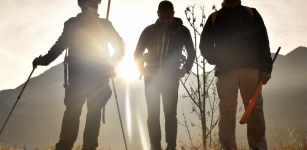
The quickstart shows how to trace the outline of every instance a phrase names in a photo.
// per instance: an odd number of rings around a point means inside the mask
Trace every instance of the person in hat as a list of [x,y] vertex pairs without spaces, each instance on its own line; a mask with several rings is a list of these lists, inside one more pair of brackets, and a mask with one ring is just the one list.
[[[68,85],[65,90],[65,97],[64,101],[66,108],[64,114],[59,142],[55,146],[56,150],[70,150],[72,149],[77,138],[79,127],[80,117],[83,105],[87,102],[87,106],[88,110],[86,118],[86,122],[84,132],[82,150],[95,150],[98,146],[98,138],[101,119],[101,110],[106,104],[112,93],[109,83],[109,79],[114,69],[122,59],[125,53],[125,43],[109,21],[105,19],[99,18],[98,10],[101,0],[78,0],[78,4],[83,12],[65,22],[62,34],[46,55],[34,59],[33,64],[33,68],[38,65],[47,66],[53,61],[67,48],[68,54],[66,62],[68,64]],[[110,57],[108,46],[109,42],[115,50],[114,54]]]

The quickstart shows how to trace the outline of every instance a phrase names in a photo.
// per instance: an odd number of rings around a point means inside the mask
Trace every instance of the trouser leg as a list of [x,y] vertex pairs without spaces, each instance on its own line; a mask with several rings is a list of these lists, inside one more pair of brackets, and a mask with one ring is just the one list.
[[88,95],[87,102],[87,106],[88,110],[87,114],[86,121],[83,138],[83,145],[82,150],[95,150],[98,146],[98,139],[100,127],[101,119],[101,111],[103,106],[105,105],[112,94],[112,92],[109,85],[108,80],[103,80],[99,79],[95,82],[89,82],[92,84],[88,85],[91,90]]
[[65,110],[62,122],[62,126],[61,130],[60,139],[58,143],[56,145],[56,150],[71,150],[77,138],[79,127],[79,123],[80,117],[82,110],[82,106],[84,105],[86,96],[81,87],[82,87],[81,81],[77,79],[73,80],[70,80],[70,84],[65,91],[65,97],[64,102],[66,106],[66,110]]
[[145,78],[145,95],[147,104],[148,114],[148,118],[147,122],[149,135],[151,147],[151,150],[162,150],[161,145],[161,137],[160,118],[160,97],[161,93],[159,89],[158,89],[154,80]]
[[162,93],[162,97],[163,107],[165,118],[165,127],[166,137],[167,149],[165,150],[176,150],[176,143],[178,126],[177,121],[177,110],[178,96],[178,92],[179,80],[177,77],[177,80],[171,81],[173,80],[169,80],[165,86],[164,85],[165,88]]
[[218,81],[216,85],[217,86],[217,90],[220,101],[219,107],[220,113],[219,130],[218,135],[219,133],[219,140],[221,144],[221,149],[224,150],[236,150],[237,148],[235,137],[236,118],[237,100],[238,89],[239,81],[239,74],[238,69],[234,69],[230,71],[219,75],[218,76]]
[[[265,122],[263,110],[263,103],[262,92],[260,92],[257,99],[256,103],[250,114],[248,118],[247,127],[247,136],[249,145],[252,150],[266,150],[267,148],[267,144],[265,136]],[[246,109],[259,83],[259,71],[258,69],[248,68],[242,68],[240,72],[240,91],[243,101]]]

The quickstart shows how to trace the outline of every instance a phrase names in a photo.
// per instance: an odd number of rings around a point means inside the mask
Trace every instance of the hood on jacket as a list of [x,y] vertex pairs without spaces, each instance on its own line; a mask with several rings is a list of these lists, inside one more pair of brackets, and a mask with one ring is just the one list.
[[241,0],[240,1],[239,5],[235,7],[232,7],[228,5],[225,1],[225,0],[222,2],[222,7],[226,7],[225,6],[229,8],[235,8],[239,6],[241,6]]
[[[181,25],[183,25],[183,22],[181,18],[173,17],[173,20],[171,25],[169,26],[171,27]],[[155,25],[160,25],[159,19],[157,19],[155,23]]]
[[98,17],[101,15],[97,14],[90,16],[84,13],[84,12],[80,12],[82,13],[77,14],[76,18],[100,18]]

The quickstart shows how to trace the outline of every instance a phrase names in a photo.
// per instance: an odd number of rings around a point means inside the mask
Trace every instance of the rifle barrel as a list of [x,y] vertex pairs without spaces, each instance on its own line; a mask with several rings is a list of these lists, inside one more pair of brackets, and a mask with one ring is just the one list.
[[273,59],[273,63],[274,63],[280,51],[281,47],[279,47],[278,50],[275,55]]

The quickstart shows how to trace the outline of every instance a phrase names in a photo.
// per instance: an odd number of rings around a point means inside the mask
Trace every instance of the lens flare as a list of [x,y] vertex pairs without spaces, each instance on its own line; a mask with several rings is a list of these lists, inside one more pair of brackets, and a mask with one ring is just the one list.
[[131,114],[130,100],[129,89],[129,81],[127,81],[126,84],[126,103],[125,101],[126,105],[125,103],[126,108],[126,112],[127,124],[127,130],[128,134],[129,142],[131,142],[132,136],[132,129]]
[[145,135],[144,127],[144,123],[143,125],[142,120],[140,116],[138,115],[137,117],[139,129],[140,136],[143,149],[144,150],[149,150],[148,141]]
[[129,58],[125,57],[122,62],[121,62],[117,68],[118,75],[128,81],[129,80],[133,79],[137,79],[139,75],[139,73],[134,62],[133,58]]

